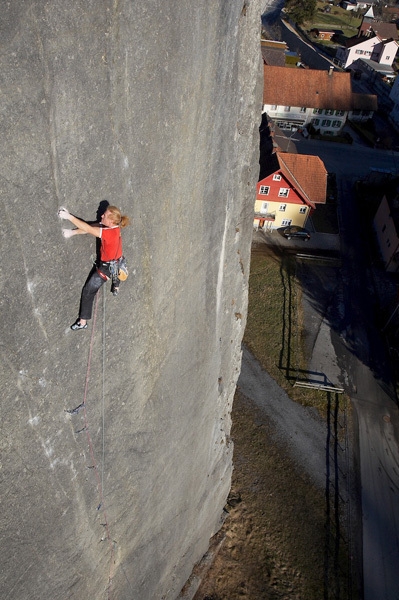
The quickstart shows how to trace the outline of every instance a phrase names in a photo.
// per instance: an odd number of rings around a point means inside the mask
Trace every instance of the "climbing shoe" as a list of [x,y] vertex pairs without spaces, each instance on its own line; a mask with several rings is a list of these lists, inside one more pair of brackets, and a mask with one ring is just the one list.
[[81,324],[79,318],[71,327],[72,330],[87,329],[87,323],[83,325]]

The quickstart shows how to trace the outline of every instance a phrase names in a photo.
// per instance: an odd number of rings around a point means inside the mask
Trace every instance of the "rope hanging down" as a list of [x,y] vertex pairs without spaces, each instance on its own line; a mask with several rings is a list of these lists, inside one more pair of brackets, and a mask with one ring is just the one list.
[[99,294],[96,295],[91,336],[87,366],[83,401],[79,406],[74,409],[66,412],[72,414],[76,414],[83,408],[84,426],[80,431],[86,431],[88,443],[92,464],[89,468],[93,468],[96,476],[99,498],[98,511],[102,509],[104,520],[103,526],[105,527],[106,535],[101,541],[107,539],[110,547],[110,569],[107,589],[108,593],[108,600],[111,598],[111,586],[113,577],[114,557],[114,545],[110,535],[109,525],[104,500],[104,469],[105,447],[105,381],[104,377],[105,367],[105,286],[103,286],[104,293],[103,296],[103,328],[102,335],[103,339],[102,360],[102,457],[101,476],[95,459],[93,443],[91,438],[86,407],[93,349],[95,329],[97,317],[98,301]]

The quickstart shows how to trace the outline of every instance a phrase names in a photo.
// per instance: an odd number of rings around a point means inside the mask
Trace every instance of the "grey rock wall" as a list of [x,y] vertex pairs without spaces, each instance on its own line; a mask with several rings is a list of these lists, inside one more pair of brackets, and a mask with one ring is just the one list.
[[[1,1],[0,37],[1,227],[1,406],[0,589],[4,600],[127,599],[175,599],[218,528],[230,485],[232,458],[230,411],[241,361],[240,344],[245,324],[254,191],[258,173],[258,130],[262,99],[259,41],[261,1],[103,0],[28,0],[16,2]],[[101,200],[119,205],[133,222],[124,232],[124,248],[131,272],[117,299],[105,288],[99,292],[94,317],[87,331],[73,332],[68,328],[77,316],[81,288],[89,271],[96,244],[90,235],[64,240],[56,210],[62,205],[83,219],[94,220]]]

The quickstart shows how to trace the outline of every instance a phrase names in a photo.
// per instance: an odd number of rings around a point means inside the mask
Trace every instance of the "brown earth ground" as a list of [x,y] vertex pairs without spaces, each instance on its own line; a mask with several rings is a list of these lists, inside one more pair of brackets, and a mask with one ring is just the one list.
[[325,534],[329,526],[326,520],[326,499],[322,490],[316,488],[305,474],[300,472],[284,448],[269,440],[273,437],[271,426],[263,412],[238,390],[234,401],[232,436],[235,445],[234,454],[234,469],[231,494],[226,508],[228,515],[218,537],[225,536],[221,548],[195,596],[195,600],[261,600],[320,600],[330,598],[356,598],[352,595],[349,568],[345,554],[332,560],[331,538]]

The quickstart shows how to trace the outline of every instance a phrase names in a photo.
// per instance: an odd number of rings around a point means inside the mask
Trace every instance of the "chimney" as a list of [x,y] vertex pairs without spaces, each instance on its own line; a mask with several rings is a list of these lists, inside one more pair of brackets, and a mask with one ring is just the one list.
[[334,70],[334,66],[332,64],[329,69],[329,76],[331,77]]

